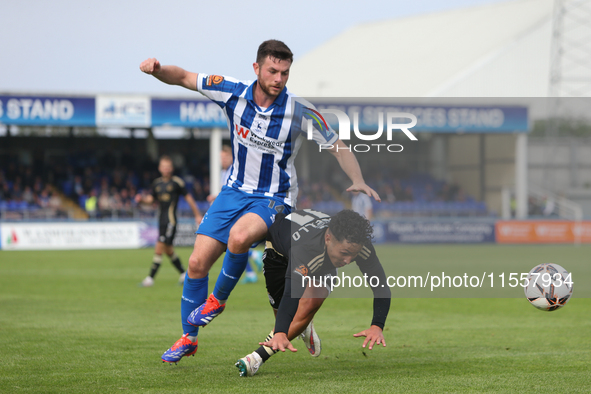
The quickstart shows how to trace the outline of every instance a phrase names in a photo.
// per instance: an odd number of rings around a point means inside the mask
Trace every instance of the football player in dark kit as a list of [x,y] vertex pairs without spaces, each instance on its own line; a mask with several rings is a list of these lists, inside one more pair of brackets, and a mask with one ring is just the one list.
[[[374,295],[373,308],[373,317],[369,328],[353,335],[357,337],[365,337],[363,348],[368,344],[370,350],[376,344],[386,345],[382,331],[389,311],[391,294],[384,271],[371,242],[373,229],[369,221],[354,211],[344,210],[332,217],[320,212],[307,209],[293,212],[288,215],[278,214],[268,233],[264,260],[264,272],[269,299],[276,315],[275,328],[257,350],[242,358],[236,364],[242,377],[253,376],[257,372],[260,366],[279,350],[296,351],[290,341],[298,336],[308,327],[314,316],[334,286],[339,286],[340,280],[337,273],[337,269],[355,261]],[[343,275],[343,282],[349,277]],[[309,350],[311,344],[305,343]]]
[[172,264],[180,273],[179,284],[184,282],[185,271],[179,258],[174,251],[173,242],[176,231],[177,220],[176,213],[179,197],[184,196],[194,215],[196,224],[199,225],[202,216],[191,194],[186,190],[184,181],[179,177],[173,175],[174,169],[172,159],[168,156],[161,156],[158,169],[162,176],[153,181],[151,195],[143,197],[139,194],[136,197],[136,202],[142,202],[151,205],[154,201],[158,201],[159,236],[155,247],[155,251],[149,275],[141,282],[143,287],[149,287],[154,285],[154,278],[160,267],[162,260],[162,255],[164,251],[170,259]]

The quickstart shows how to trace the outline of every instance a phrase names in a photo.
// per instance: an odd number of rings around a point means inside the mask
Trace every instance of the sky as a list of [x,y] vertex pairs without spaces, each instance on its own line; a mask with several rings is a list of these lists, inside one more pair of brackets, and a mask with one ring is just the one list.
[[302,0],[295,2],[284,2],[261,0],[246,1],[130,0],[3,0],[0,21],[0,93],[84,94],[91,95],[102,93],[143,94],[170,96],[191,94],[181,88],[168,86],[140,72],[139,65],[145,58],[156,57],[163,64],[174,64],[194,72],[228,75],[240,79],[254,80],[252,67],[258,46],[262,41],[272,38],[284,41],[292,50],[295,60],[321,44],[356,25],[499,2],[504,0],[413,0],[337,1]]

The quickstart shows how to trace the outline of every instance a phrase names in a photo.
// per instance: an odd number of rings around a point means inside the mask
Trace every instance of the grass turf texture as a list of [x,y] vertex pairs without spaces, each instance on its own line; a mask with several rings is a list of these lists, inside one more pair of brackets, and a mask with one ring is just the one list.
[[[177,366],[162,364],[160,355],[180,337],[180,299],[182,288],[176,285],[178,274],[165,260],[153,288],[139,288],[138,284],[148,271],[153,251],[145,250],[88,251],[0,252],[0,392],[151,392],[155,393],[178,392],[406,392],[587,392],[591,386],[590,299],[574,297],[564,309],[549,313],[536,310],[524,298],[510,299],[394,299],[385,333],[388,346],[370,351],[361,349],[362,340],[351,335],[368,327],[371,317],[371,299],[328,299],[314,323],[323,341],[322,355],[317,359],[310,357],[301,341],[293,341],[298,353],[276,355],[252,378],[240,378],[233,362],[256,348],[272,327],[273,321],[262,278],[258,283],[237,286],[224,313],[200,332],[200,347],[195,357],[185,358]],[[432,259],[449,256],[470,261],[474,256],[490,260],[490,264],[519,256],[541,262],[588,261],[591,247],[552,246],[378,246],[378,252],[382,259]],[[179,248],[177,252],[185,265],[191,250]],[[219,261],[210,274],[210,289],[221,266]]]

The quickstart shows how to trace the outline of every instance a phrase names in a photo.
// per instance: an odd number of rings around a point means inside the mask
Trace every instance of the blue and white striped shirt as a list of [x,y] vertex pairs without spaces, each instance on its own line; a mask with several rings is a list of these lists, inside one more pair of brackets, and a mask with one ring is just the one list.
[[[302,140],[306,138],[309,123],[312,123],[313,131],[312,138],[318,144],[333,145],[339,137],[325,122],[320,122],[314,113],[315,109],[309,102],[291,93],[285,87],[269,108],[261,108],[254,102],[253,95],[254,82],[237,80],[230,77],[203,74],[199,73],[197,80],[197,90],[220,106],[226,115],[230,132],[233,157],[233,163],[226,185],[247,193],[279,198],[286,204],[295,207],[298,192],[296,172],[294,162]],[[312,118],[316,122],[308,122]]]

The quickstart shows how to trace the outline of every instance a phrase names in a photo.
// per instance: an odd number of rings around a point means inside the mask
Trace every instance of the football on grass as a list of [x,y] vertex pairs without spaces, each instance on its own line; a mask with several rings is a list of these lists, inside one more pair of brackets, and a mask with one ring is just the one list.
[[546,311],[553,311],[563,307],[568,302],[572,295],[573,289],[572,275],[558,264],[540,264],[532,269],[527,276],[528,281],[525,289],[525,294],[530,303],[537,308]]

